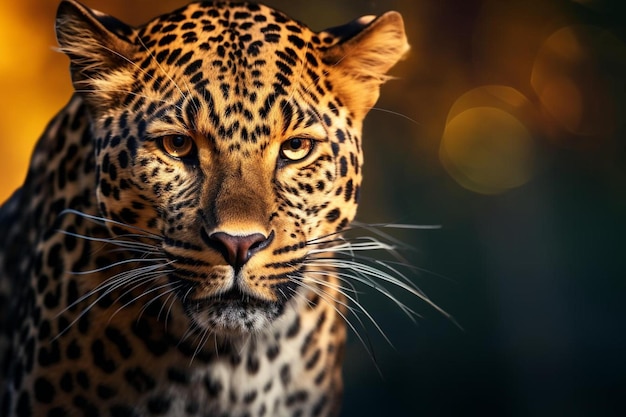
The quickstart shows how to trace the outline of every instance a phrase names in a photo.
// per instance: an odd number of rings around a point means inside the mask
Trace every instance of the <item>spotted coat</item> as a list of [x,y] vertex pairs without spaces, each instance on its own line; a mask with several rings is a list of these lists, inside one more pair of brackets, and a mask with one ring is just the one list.
[[326,247],[336,241],[355,215],[361,185],[361,127],[363,118],[376,101],[387,72],[407,50],[401,16],[393,11],[376,18],[370,16],[318,33],[279,12],[259,4],[193,3],[135,28],[73,1],[62,1],[57,14],[57,34],[61,50],[69,56],[76,93],[45,130],[34,151],[27,179],[0,211],[0,287],[2,291],[0,354],[2,358],[0,412],[2,416],[325,416],[338,414],[342,388],[341,367],[345,337],[346,302],[332,268],[319,267]]

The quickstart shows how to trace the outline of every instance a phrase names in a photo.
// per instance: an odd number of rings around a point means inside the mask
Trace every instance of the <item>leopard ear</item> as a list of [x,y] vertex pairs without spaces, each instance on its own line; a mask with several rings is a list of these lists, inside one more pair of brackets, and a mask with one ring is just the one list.
[[354,114],[363,117],[378,100],[380,85],[391,78],[387,73],[406,53],[410,48],[405,34],[402,16],[398,12],[390,11],[377,18],[373,16],[364,16],[343,26],[326,30],[321,36],[328,35],[339,39],[337,43],[325,51],[324,62],[328,65],[333,67],[333,72],[338,72],[342,79],[337,85]]
[[135,47],[131,39],[135,32],[131,27],[112,17],[89,8],[73,0],[63,0],[58,7],[56,19],[56,32],[60,51],[64,52],[70,59],[70,68],[75,89],[82,91],[89,91],[91,96],[99,92],[107,96],[106,90],[113,91],[113,87],[130,80],[125,80],[120,70],[132,64],[131,60],[135,52]]

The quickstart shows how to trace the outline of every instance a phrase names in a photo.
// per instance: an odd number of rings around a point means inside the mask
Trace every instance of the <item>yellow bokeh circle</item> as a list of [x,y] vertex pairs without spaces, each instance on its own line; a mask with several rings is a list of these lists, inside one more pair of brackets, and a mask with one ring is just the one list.
[[462,186],[472,191],[484,194],[497,194],[525,184],[532,177],[533,163],[533,141],[530,132],[520,120],[507,111],[494,107],[479,106],[467,109],[449,119],[444,131],[440,147],[440,159],[447,172]]

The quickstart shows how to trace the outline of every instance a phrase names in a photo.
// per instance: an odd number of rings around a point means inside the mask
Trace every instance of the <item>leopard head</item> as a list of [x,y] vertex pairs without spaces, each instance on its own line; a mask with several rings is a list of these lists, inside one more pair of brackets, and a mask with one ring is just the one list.
[[57,35],[61,49],[70,57],[73,85],[88,109],[96,158],[96,193],[100,212],[113,236],[124,236],[151,241],[166,264],[162,277],[177,293],[189,317],[198,326],[227,334],[265,329],[312,287],[306,278],[307,258],[323,250],[324,242],[335,238],[355,217],[361,182],[362,155],[361,134],[362,120],[378,98],[380,84],[387,80],[387,72],[408,50],[401,16],[393,11],[376,18],[370,16],[318,33],[277,11],[258,4],[224,4],[194,3],[135,28],[72,1],[63,1],[57,16]]

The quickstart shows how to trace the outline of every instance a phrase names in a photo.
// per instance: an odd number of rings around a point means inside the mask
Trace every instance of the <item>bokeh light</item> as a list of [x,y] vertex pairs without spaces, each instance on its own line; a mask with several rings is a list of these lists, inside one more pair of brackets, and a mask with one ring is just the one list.
[[470,91],[460,97],[451,108],[441,142],[439,155],[441,162],[451,177],[465,188],[483,194],[496,194],[523,185],[532,177],[533,165],[533,140],[531,132],[527,125],[531,124],[533,119],[529,101],[520,93],[511,87],[491,85],[478,88]]
[[571,134],[588,138],[589,146],[594,140],[606,138],[611,134],[623,123],[619,114],[623,114],[623,84],[619,89],[623,74],[610,73],[615,69],[615,64],[626,70],[624,59],[626,48],[622,42],[607,31],[590,25],[570,25],[554,32],[545,41],[539,50],[532,70],[531,85],[538,97],[543,108],[549,117],[562,129]]
[[13,191],[21,185],[25,178],[32,148],[48,122],[70,98],[71,88],[66,58],[52,48],[57,44],[54,37],[54,19],[55,3],[25,0],[20,2],[8,1],[0,2],[0,89],[3,93],[3,98],[0,102],[0,126],[2,130],[0,141],[0,156],[2,160],[0,167],[0,204],[9,197]]

